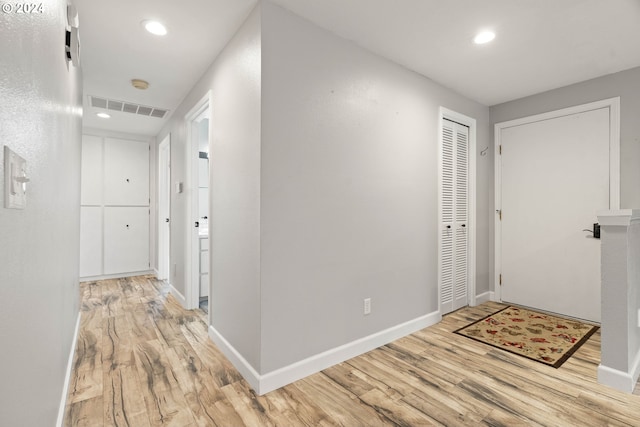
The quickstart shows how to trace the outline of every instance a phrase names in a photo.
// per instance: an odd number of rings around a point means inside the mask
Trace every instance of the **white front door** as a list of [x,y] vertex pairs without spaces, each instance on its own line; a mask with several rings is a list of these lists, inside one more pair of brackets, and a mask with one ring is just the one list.
[[501,191],[501,239],[499,243],[501,262],[501,294],[504,301],[593,321],[600,321],[600,242],[584,229],[592,229],[597,220],[597,212],[610,208],[610,107],[603,107],[594,109],[516,125],[496,125],[502,154],[497,157],[502,174],[497,191]]

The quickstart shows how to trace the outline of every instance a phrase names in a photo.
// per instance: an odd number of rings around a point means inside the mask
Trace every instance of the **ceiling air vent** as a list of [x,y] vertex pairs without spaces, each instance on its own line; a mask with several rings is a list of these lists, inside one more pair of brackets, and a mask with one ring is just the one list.
[[122,101],[107,99],[89,95],[90,105],[93,107],[112,110],[152,117],[159,118],[164,118],[168,112],[168,110],[146,106]]

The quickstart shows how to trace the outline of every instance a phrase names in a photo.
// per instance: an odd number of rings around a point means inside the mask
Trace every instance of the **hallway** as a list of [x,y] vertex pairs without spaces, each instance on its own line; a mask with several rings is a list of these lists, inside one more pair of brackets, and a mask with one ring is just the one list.
[[595,374],[599,359],[600,334],[596,334],[558,370],[483,345],[451,333],[463,324],[495,311],[500,305],[493,303],[463,309],[445,317],[443,322],[263,396],[256,396],[239,374],[208,338],[204,313],[199,310],[185,311],[168,292],[168,285],[150,276],[82,283],[82,316],[65,417],[65,426],[198,426],[407,425],[546,425],[551,426],[640,425],[640,396],[624,394],[597,384]]

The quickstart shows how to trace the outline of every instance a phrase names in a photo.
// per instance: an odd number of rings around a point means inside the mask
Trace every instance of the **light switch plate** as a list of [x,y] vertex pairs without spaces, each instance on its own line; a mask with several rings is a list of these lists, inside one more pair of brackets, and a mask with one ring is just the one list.
[[4,204],[5,208],[14,209],[24,209],[26,206],[26,183],[29,181],[26,175],[26,160],[10,149],[5,144],[4,149]]

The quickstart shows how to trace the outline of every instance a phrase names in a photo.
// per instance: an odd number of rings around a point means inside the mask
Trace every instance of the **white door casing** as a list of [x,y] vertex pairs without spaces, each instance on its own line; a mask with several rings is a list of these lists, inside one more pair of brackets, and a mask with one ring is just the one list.
[[497,299],[583,319],[600,321],[600,243],[582,229],[590,229],[597,220],[597,210],[619,209],[619,99],[615,98],[498,124],[495,128],[496,148],[496,221],[495,286]]
[[442,315],[469,304],[475,306],[475,150],[475,120],[447,109],[441,108],[440,116],[439,159],[439,183],[438,256],[438,274],[439,308]]
[[171,141],[171,136],[169,133],[159,146],[158,171],[158,215],[157,219],[158,229],[158,279],[170,281],[170,216],[170,184],[171,180],[170,165]]
[[[185,115],[185,119],[187,131],[187,142],[185,146],[185,153],[187,177],[186,187],[187,207],[186,235],[185,282],[185,304],[187,309],[193,309],[199,307],[200,283],[200,263],[199,230],[194,224],[200,220],[199,206],[199,132],[197,132],[197,123],[204,117],[209,117],[209,123],[212,123],[210,106],[212,105],[212,92],[208,91],[206,95]],[[211,141],[211,125],[208,136],[209,142]]]

